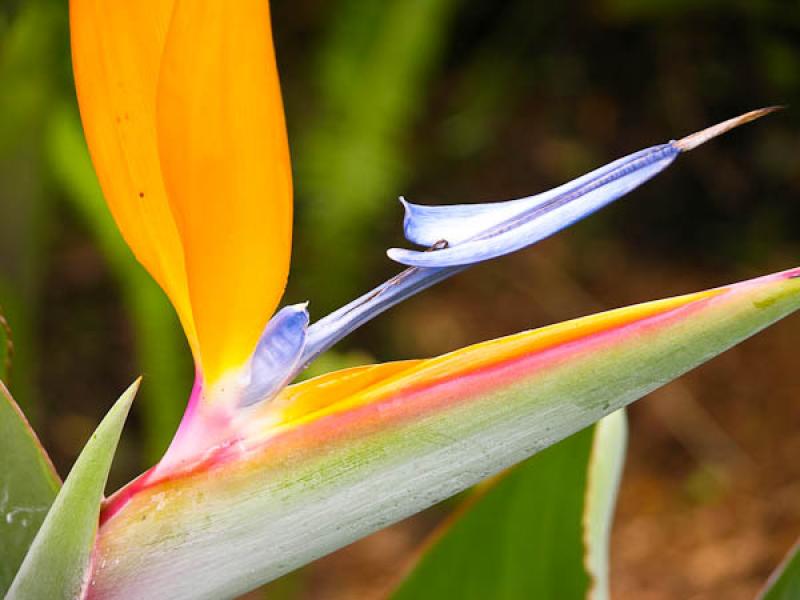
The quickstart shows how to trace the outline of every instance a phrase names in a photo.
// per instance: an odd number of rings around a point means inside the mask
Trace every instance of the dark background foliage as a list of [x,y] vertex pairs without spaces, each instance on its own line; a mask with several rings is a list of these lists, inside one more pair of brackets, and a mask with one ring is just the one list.
[[[397,271],[383,250],[402,243],[399,193],[420,202],[449,203],[508,199],[547,189],[626,153],[682,135],[755,107],[787,103],[788,110],[731,134],[679,160],[670,170],[614,206],[544,243],[469,271],[384,315],[322,358],[316,372],[360,362],[432,355],[474,342],[600,310],[708,287],[796,265],[800,259],[800,169],[800,8],[796,3],[761,0],[595,0],[591,2],[536,2],[520,0],[274,0],[273,19],[289,124],[297,191],[294,260],[287,301],[311,300],[312,314],[318,317]],[[0,305],[13,330],[13,371],[1,372],[40,433],[63,474],[114,397],[141,371],[146,381],[117,463],[113,483],[121,483],[157,458],[178,421],[190,384],[191,366],[171,311],[119,241],[96,189],[80,136],[70,72],[66,2],[62,0],[0,0]],[[800,383],[795,376],[799,322],[795,317],[633,407],[631,447],[613,541],[613,589],[617,598],[748,598],[800,531]],[[314,598],[363,598],[390,580],[446,506],[364,540],[272,588],[273,596]]]

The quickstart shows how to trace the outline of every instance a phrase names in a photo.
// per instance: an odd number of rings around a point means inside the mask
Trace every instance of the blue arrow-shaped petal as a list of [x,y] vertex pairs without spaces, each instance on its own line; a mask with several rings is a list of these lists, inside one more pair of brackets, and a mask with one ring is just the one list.
[[406,265],[421,267],[450,267],[465,266],[507,254],[538,242],[584,218],[635,189],[669,166],[677,156],[732,128],[757,118],[777,108],[772,107],[747,113],[681,139],[645,149],[626,156],[563,185],[531,197],[497,203],[445,206],[423,206],[409,203],[402,199],[406,212],[404,224],[405,234],[410,242],[430,247],[424,251],[393,248],[388,251],[389,258]]

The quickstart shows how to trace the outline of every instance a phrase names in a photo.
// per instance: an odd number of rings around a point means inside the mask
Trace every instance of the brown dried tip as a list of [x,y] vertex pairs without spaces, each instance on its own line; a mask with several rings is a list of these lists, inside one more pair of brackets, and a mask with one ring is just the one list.
[[706,142],[730,130],[760,118],[766,115],[784,108],[783,106],[773,106],[751,111],[689,135],[677,141],[673,142],[673,146],[684,152],[689,151]]

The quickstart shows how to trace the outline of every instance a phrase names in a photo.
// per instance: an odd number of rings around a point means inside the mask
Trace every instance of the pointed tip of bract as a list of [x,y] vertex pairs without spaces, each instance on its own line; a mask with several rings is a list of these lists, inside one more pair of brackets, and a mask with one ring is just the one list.
[[139,375],[126,389],[121,396],[119,400],[122,404],[131,405],[141,385],[143,379],[143,375]]
[[143,376],[140,375],[130,384],[120,396],[102,422],[116,420],[118,417],[112,415],[118,415],[121,413],[120,417],[124,421],[125,420],[141,384]]
[[780,105],[776,105],[751,111],[727,120],[684,137],[679,140],[671,143],[672,145],[682,152],[687,152],[699,146],[712,139],[740,126],[758,119],[762,117],[785,108],[785,106]]
[[139,376],[131,383],[119,397],[99,425],[95,433],[96,434],[106,428],[110,428],[110,430],[119,430],[115,435],[119,435],[138,391],[143,377]]

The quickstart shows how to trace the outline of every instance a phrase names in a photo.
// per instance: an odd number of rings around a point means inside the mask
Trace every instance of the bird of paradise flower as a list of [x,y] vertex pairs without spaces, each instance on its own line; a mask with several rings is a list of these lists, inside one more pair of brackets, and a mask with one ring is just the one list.
[[87,597],[220,597],[242,592],[452,494],[524,458],[639,397],[798,308],[800,301],[799,269],[736,285],[617,310],[465,348],[441,357],[358,367],[289,385],[310,362],[356,328],[402,300],[472,265],[536,243],[625,195],[669,166],[679,155],[728,130],[775,109],[753,111],[687,137],[633,153],[545,193],[505,202],[451,206],[422,206],[404,201],[406,238],[420,250],[392,249],[387,254],[407,270],[333,313],[312,323],[307,303],[277,310],[289,272],[292,214],[291,168],[267,2],[195,0],[120,2],[105,0],[70,0],[73,61],[81,115],[92,158],[109,207],[134,254],[169,296],[178,314],[195,360],[196,380],[183,421],[165,456],[155,467],[105,501],[93,554]]

